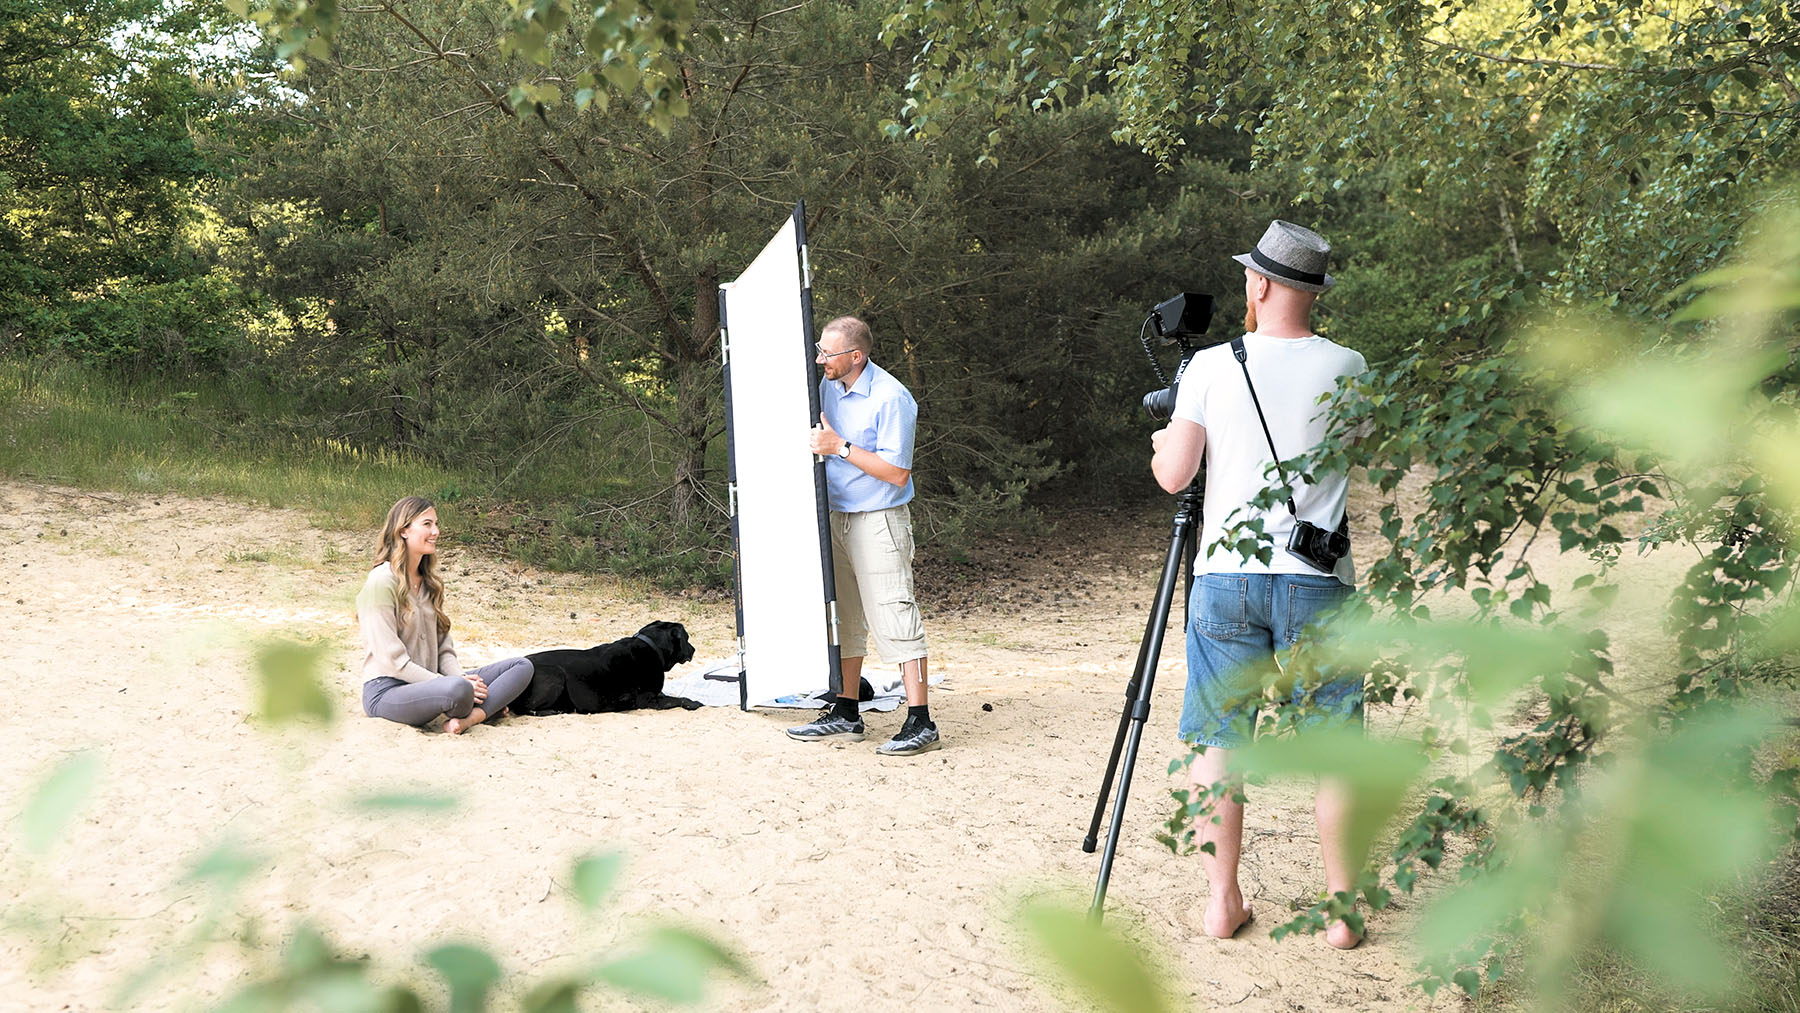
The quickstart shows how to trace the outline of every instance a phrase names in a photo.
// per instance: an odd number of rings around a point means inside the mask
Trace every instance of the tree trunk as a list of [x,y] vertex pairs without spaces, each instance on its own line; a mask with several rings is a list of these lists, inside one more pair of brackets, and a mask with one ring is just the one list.
[[697,512],[705,502],[704,484],[707,480],[706,455],[713,372],[717,367],[711,352],[716,346],[719,328],[718,311],[718,273],[709,267],[701,270],[696,278],[693,323],[689,339],[681,350],[683,361],[679,364],[676,391],[676,416],[681,446],[676,456],[675,477],[671,507],[673,519],[679,526],[697,519]]

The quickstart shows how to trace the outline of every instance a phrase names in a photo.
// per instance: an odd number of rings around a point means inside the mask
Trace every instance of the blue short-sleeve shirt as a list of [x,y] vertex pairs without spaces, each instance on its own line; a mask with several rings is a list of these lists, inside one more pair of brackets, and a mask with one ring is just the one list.
[[[821,410],[834,430],[858,448],[872,451],[890,464],[910,470],[912,464],[918,405],[905,386],[871,360],[848,390],[839,382],[822,378],[820,385]],[[903,487],[875,478],[843,458],[827,457],[827,491],[831,511],[854,513],[897,507],[911,501],[914,492],[911,477]]]

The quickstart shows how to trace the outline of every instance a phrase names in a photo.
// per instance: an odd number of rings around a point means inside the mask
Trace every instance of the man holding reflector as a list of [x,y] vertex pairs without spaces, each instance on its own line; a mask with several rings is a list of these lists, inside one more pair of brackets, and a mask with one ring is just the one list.
[[821,424],[810,432],[811,451],[827,458],[827,480],[842,673],[840,693],[830,709],[810,723],[788,729],[787,734],[798,741],[863,740],[864,732],[858,701],[862,664],[870,634],[883,662],[900,666],[909,713],[896,737],[876,748],[884,756],[911,756],[941,747],[941,740],[927,706],[927,651],[920,613],[914,597],[912,568],[913,538],[908,504],[913,496],[911,469],[918,404],[904,385],[871,360],[872,338],[868,324],[855,317],[840,317],[824,325],[815,351],[824,376],[820,384]]

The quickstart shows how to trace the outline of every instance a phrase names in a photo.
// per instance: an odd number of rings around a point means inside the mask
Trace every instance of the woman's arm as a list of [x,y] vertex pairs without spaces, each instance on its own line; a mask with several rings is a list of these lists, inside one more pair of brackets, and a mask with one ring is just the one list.
[[451,634],[447,629],[441,636],[439,646],[438,669],[439,673],[445,675],[464,675]]

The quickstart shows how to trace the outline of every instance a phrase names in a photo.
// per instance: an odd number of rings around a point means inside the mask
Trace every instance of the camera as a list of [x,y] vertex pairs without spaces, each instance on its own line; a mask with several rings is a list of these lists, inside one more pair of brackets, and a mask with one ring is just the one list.
[[[1157,377],[1165,382],[1163,387],[1145,394],[1142,401],[1144,411],[1155,422],[1166,422],[1172,417],[1177,386],[1194,353],[1201,347],[1198,340],[1208,328],[1213,311],[1213,298],[1205,293],[1181,293],[1154,306],[1140,333],[1140,339]],[[1172,380],[1165,378],[1152,350],[1146,333],[1152,328],[1164,344],[1175,343],[1182,349],[1181,361]]]
[[1170,420],[1173,413],[1177,387],[1184,372],[1192,358],[1192,352],[1186,352],[1169,385],[1145,394],[1142,401],[1143,409],[1152,421],[1162,423]]
[[1304,520],[1296,518],[1296,524],[1289,536],[1287,547],[1289,554],[1301,560],[1321,572],[1329,574],[1334,572],[1338,563],[1351,549],[1346,516],[1334,531],[1330,531]]

